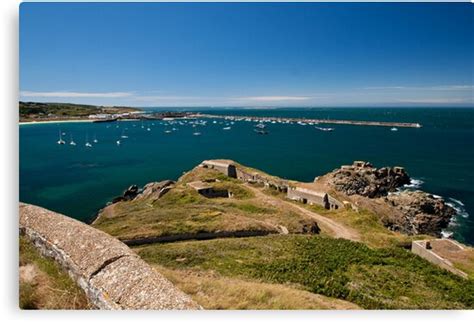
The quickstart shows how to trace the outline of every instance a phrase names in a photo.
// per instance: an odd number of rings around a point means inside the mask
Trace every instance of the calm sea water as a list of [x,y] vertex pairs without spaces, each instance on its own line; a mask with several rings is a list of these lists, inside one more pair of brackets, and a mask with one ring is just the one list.
[[[474,146],[474,109],[440,108],[427,109],[415,108],[359,108],[293,109],[250,109],[200,110],[204,112],[234,115],[272,116],[418,122],[424,126],[419,129],[400,129],[396,133],[385,127],[350,126],[335,125],[333,133],[320,131],[311,126],[292,124],[268,124],[269,135],[264,136],[254,133],[252,122],[235,122],[228,131],[222,129],[226,124],[209,120],[207,126],[173,125],[156,121],[146,121],[143,129],[140,122],[48,124],[20,126],[20,200],[49,208],[83,221],[91,219],[97,211],[131,184],[143,185],[148,182],[166,179],[176,179],[184,172],[192,168],[204,159],[221,158],[231,159],[278,176],[303,181],[312,181],[314,177],[356,160],[370,160],[375,166],[402,165],[421,185],[421,189],[445,198],[460,211],[450,229],[456,239],[474,245]],[[71,134],[78,146],[57,145],[59,131],[66,133],[63,137],[68,144]],[[91,143],[95,136],[99,142],[90,149],[84,146],[87,135]],[[129,139],[121,139],[123,145],[117,146],[115,142],[124,133]],[[178,129],[170,134],[165,134],[165,129]],[[196,131],[201,132],[201,136],[191,135]]]

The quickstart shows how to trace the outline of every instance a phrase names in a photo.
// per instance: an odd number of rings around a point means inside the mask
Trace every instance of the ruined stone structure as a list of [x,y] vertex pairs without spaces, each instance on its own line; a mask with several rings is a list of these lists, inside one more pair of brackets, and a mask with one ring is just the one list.
[[326,193],[314,190],[307,188],[297,186],[293,186],[288,189],[287,196],[290,199],[298,201],[306,204],[318,205],[322,206],[327,209],[338,209],[344,205],[340,202]]
[[[459,252],[463,252],[464,247],[452,240],[446,239],[436,239],[432,240],[423,240],[413,241],[412,244],[411,251],[414,253],[430,262],[459,276],[467,279],[468,275],[464,272],[454,267],[453,263],[445,258],[450,256],[448,254],[454,254]],[[439,253],[444,253],[444,257]],[[444,251],[437,250],[442,248]]]
[[196,182],[191,182],[187,184],[187,185],[195,190],[200,194],[208,198],[225,197],[230,197],[231,193],[227,190],[221,189],[216,189],[211,185],[205,182],[201,181],[194,181]]
[[206,160],[201,163],[202,167],[211,169],[215,169],[221,172],[227,176],[234,178],[237,178],[236,167],[234,163],[232,161],[228,160]]
[[91,304],[100,309],[201,309],[199,305],[146,263],[136,254],[123,243],[107,234],[83,223],[60,214],[32,205],[20,203],[19,225],[20,233],[26,236],[38,249],[45,256],[53,258],[85,292]]
[[200,166],[206,168],[215,169],[221,172],[227,176],[241,180],[245,182],[265,185],[263,186],[267,187],[272,188],[281,192],[287,192],[288,188],[288,181],[280,179],[275,178],[255,171],[249,171],[241,167],[236,166],[234,162],[230,160],[207,160],[202,162]]

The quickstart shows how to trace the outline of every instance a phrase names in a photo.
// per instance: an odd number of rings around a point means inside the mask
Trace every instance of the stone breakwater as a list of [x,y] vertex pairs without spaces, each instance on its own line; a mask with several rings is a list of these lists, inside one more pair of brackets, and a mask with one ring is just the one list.
[[240,121],[267,122],[290,123],[319,124],[333,124],[346,125],[369,126],[389,127],[412,128],[420,128],[423,126],[419,123],[395,122],[373,121],[348,120],[332,119],[317,119],[295,118],[273,117],[240,116],[219,115],[207,114],[194,114],[189,117],[200,118],[223,119],[234,121]]
[[20,233],[26,236],[39,250],[45,256],[50,257],[57,261],[60,265],[85,292],[92,305],[100,309],[201,309],[189,296],[176,288],[173,284],[152,268],[123,243],[103,232],[60,214],[32,205],[21,203],[19,213],[19,222]]

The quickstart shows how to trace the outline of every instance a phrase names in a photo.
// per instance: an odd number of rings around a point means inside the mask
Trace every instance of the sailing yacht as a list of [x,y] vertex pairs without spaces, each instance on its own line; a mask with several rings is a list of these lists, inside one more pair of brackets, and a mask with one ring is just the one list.
[[63,132],[59,131],[59,141],[58,139],[57,144],[62,145],[66,144],[65,143],[65,142],[62,138],[62,133]]
[[76,146],[76,144],[73,139],[72,135],[70,135],[70,143],[69,144],[73,146]]
[[85,146],[88,147],[92,147],[92,145],[88,140],[88,135],[86,135],[86,141]]
[[117,140],[116,143],[119,147],[121,145],[121,141],[119,140]]
[[99,142],[98,141],[95,134],[94,133],[94,137],[93,142],[95,143]]

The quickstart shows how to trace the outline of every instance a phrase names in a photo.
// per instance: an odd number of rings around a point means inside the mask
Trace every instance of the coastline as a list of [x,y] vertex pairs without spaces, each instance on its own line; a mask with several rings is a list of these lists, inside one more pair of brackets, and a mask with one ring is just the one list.
[[26,125],[42,124],[57,123],[67,123],[86,122],[92,122],[95,120],[81,119],[76,119],[72,120],[52,120],[34,121],[28,121],[18,122],[19,126]]

